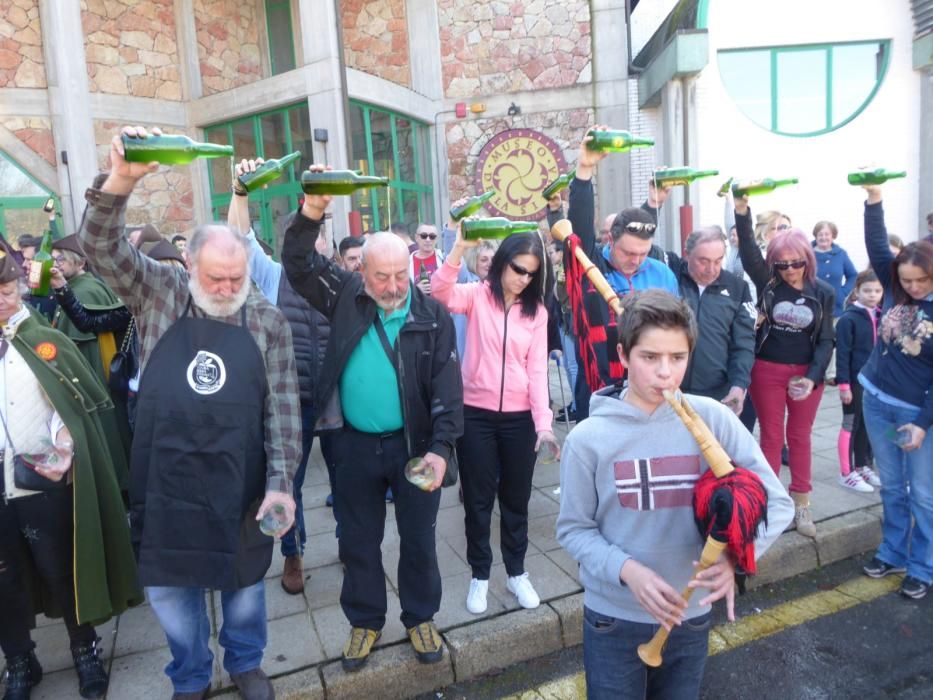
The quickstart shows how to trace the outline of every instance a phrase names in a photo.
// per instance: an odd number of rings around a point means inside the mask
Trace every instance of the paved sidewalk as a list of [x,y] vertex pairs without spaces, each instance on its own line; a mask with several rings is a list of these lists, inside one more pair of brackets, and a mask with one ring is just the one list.
[[[462,512],[456,489],[445,489],[437,522],[437,546],[445,596],[436,621],[449,647],[443,662],[429,667],[417,663],[398,618],[397,571],[399,544],[392,506],[387,506],[387,524],[383,546],[389,609],[386,627],[368,666],[356,674],[344,674],[338,660],[350,629],[338,604],[342,575],[338,559],[332,511],[323,504],[330,488],[316,441],[303,493],[308,540],[304,563],[307,579],[305,595],[288,596],[279,585],[283,559],[277,551],[268,575],[266,593],[269,622],[269,639],[263,667],[275,680],[278,698],[407,697],[581,642],[582,598],[575,562],[559,547],[554,534],[559,501],[559,464],[537,465],[529,510],[529,549],[525,565],[543,602],[536,611],[521,611],[514,596],[506,590],[506,576],[496,542],[486,615],[476,616],[467,612],[464,602],[470,579]],[[879,542],[881,509],[878,494],[860,494],[837,485],[836,438],[842,415],[836,389],[827,389],[815,423],[812,508],[819,535],[815,541],[787,531],[769,552],[753,585],[760,586],[872,548]],[[163,633],[149,607],[143,604],[98,629],[112,677],[108,699],[169,698],[173,690],[163,670],[170,658]],[[64,625],[43,619],[33,636],[46,676],[31,696],[37,700],[79,697]],[[222,614],[217,596],[209,596],[215,659],[214,694],[228,695],[232,683],[221,667],[222,652],[216,637]],[[552,363],[552,397],[560,397]],[[494,519],[491,536],[498,541],[499,525]],[[566,429],[558,425],[557,434],[562,439]]]

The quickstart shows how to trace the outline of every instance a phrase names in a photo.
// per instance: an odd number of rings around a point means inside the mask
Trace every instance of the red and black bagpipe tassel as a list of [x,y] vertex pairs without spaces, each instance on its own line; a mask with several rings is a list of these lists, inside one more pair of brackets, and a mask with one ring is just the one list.
[[588,386],[593,393],[604,385],[600,376],[597,358],[593,345],[593,333],[605,335],[605,330],[601,325],[598,329],[591,326],[584,304],[584,284],[583,279],[587,271],[577,258],[576,251],[580,244],[579,238],[574,234],[564,239],[565,249],[563,260],[568,297],[574,321],[574,330],[581,356],[584,375]]

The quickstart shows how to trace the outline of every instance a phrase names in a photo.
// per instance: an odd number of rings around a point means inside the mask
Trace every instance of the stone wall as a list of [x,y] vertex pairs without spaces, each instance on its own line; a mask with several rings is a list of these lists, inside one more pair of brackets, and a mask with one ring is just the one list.
[[[468,3],[457,0],[437,0],[444,90],[448,98],[466,98],[545,88],[557,88],[590,81],[592,72],[589,3],[585,0],[536,0],[528,1],[478,0]],[[624,47],[620,47],[620,60],[624,60]]]
[[345,62],[348,67],[366,72],[407,87],[411,85],[408,35],[405,0],[344,0],[341,4]]
[[38,5],[38,0],[0,0],[0,87],[42,88],[46,87],[46,80]]
[[474,191],[474,172],[480,152],[489,139],[501,132],[510,129],[534,129],[553,139],[562,150],[568,169],[575,166],[580,143],[586,131],[593,123],[594,113],[592,109],[585,108],[524,115],[518,120],[507,117],[492,119],[466,120],[448,123],[445,129],[447,156],[449,164],[448,189],[452,198]]
[[[129,201],[126,218],[127,225],[139,225],[151,222],[162,234],[167,236],[185,232],[196,225],[193,202],[191,166],[163,166],[154,174],[146,176],[135,189]],[[110,141],[124,124],[114,121],[94,120],[94,126],[100,170],[108,170]],[[166,128],[166,133],[181,133]]]
[[266,29],[260,26],[259,2],[251,0],[194,0],[199,60],[204,94],[214,94],[256,81],[262,77],[262,65],[259,44],[259,32]]
[[56,166],[56,153],[50,119],[42,117],[7,117],[0,120],[0,124],[13,133],[22,141],[52,166]]
[[173,0],[81,0],[82,18],[90,91],[171,100],[181,100],[181,88]]

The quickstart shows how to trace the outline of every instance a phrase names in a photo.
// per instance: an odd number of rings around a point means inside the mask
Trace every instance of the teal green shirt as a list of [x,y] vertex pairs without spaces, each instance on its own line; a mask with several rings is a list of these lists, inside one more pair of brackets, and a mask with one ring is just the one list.
[[[399,392],[396,369],[390,362],[373,323],[352,352],[340,378],[340,396],[344,417],[353,428],[362,432],[375,433],[393,432],[402,429],[404,421]],[[410,288],[404,306],[386,318],[383,308],[377,308],[378,317],[382,322],[389,341],[393,346],[409,313],[411,301]]]

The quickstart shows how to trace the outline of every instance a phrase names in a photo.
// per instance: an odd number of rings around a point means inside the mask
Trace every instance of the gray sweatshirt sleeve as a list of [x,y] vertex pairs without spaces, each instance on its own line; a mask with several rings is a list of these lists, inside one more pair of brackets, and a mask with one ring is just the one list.
[[771,546],[790,523],[794,514],[794,506],[791,499],[766,460],[753,436],[747,431],[738,418],[731,410],[712,400],[699,397],[691,396],[690,400],[695,409],[701,414],[719,440],[725,450],[735,464],[750,470],[760,477],[768,496],[767,527],[760,527],[755,543],[756,561]]
[[560,470],[561,478],[560,509],[557,521],[557,538],[562,547],[577,561],[590,571],[599,575],[608,582],[621,586],[620,573],[622,566],[631,556],[619,547],[607,541],[600,532],[597,521],[598,495],[595,480],[595,471],[598,457],[594,454],[589,458],[582,456],[575,449],[571,438],[564,444]]

